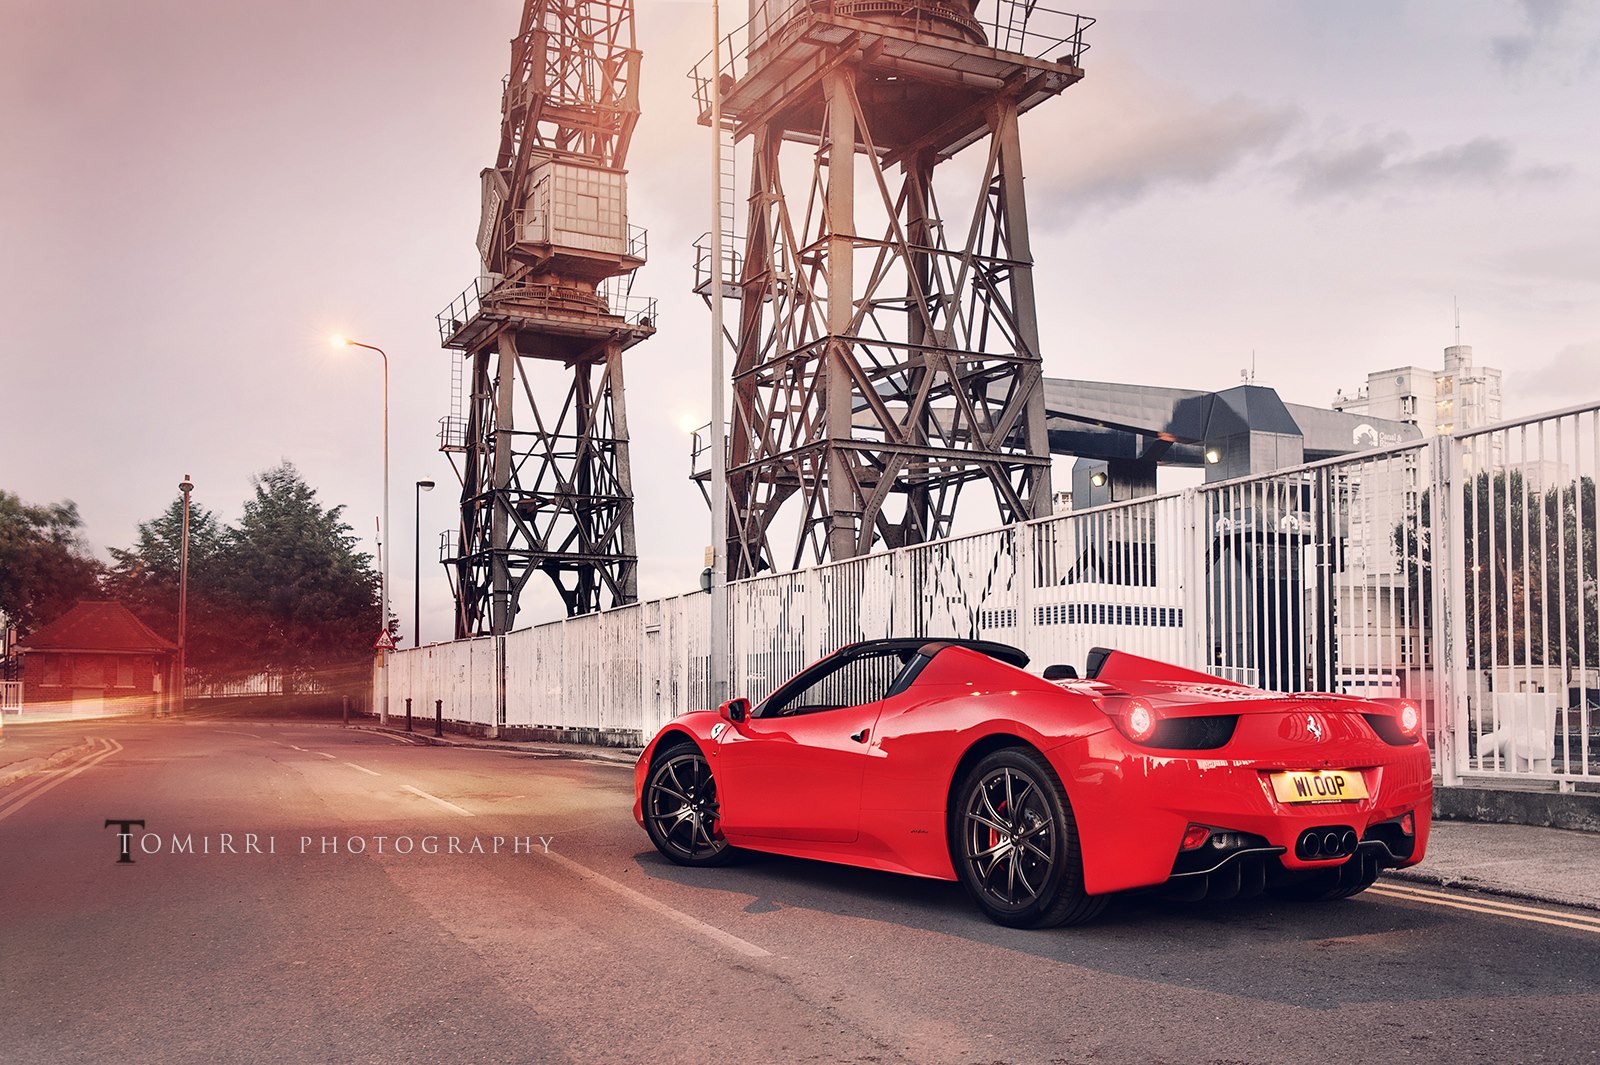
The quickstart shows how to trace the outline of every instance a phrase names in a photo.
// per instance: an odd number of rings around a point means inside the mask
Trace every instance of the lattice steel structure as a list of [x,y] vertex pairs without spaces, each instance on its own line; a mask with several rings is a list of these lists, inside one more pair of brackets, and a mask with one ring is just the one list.
[[[706,124],[713,78],[718,78],[725,124],[750,145],[751,178],[747,228],[736,286],[734,401],[729,449],[730,576],[862,555],[879,542],[895,547],[948,536],[963,487],[978,481],[991,488],[1005,523],[1047,515],[1053,504],[1040,353],[1017,116],[1081,79],[1082,33],[1093,20],[1002,0],[980,21],[975,0],[950,4],[927,0],[772,0],[753,9],[753,20],[692,72]],[[974,200],[951,207],[935,194],[940,164],[980,142],[986,150]],[[794,499],[798,504],[798,534],[780,546],[776,517]],[[784,185],[798,172],[795,145],[811,153],[803,188]]]
[[[457,637],[509,631],[529,577],[541,571],[554,582],[570,616],[635,601],[637,559],[621,353],[654,333],[654,301],[631,298],[632,272],[645,261],[644,232],[628,224],[624,160],[639,113],[637,87],[641,54],[635,46],[632,0],[526,0],[503,93],[501,139],[495,166],[482,172],[482,206],[478,239],[483,275],[438,316],[442,345],[462,352],[469,369],[465,408],[442,421],[441,443],[461,477],[461,523],[447,562],[457,598]],[[550,379],[565,381],[559,392],[542,390]]]

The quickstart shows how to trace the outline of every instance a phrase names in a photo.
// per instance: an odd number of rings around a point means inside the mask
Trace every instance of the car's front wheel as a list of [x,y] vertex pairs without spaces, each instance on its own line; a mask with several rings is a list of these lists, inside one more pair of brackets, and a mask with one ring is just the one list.
[[720,808],[715,779],[703,754],[693,743],[683,743],[658,754],[645,784],[642,805],[646,830],[658,850],[674,863],[690,866],[712,866],[727,863],[735,854],[720,831]]
[[1014,747],[992,752],[973,766],[958,789],[951,815],[952,852],[961,882],[983,911],[995,922],[1012,927],[1040,928],[1087,921],[1102,911],[1106,899],[1085,894],[1078,836],[1070,804],[1056,773],[1038,753],[1028,748]]

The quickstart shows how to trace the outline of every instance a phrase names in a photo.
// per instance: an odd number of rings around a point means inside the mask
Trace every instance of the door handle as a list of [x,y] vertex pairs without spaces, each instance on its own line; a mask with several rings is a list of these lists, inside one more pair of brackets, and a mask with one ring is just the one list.
[[852,740],[859,743],[866,743],[869,730],[866,728],[863,729],[849,737]]

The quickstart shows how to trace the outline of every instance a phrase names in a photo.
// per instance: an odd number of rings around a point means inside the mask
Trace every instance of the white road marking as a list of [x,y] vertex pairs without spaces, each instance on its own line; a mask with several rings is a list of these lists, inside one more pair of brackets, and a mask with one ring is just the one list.
[[382,774],[352,762],[346,761],[343,763],[350,767],[373,776],[382,776]]
[[44,779],[16,794],[0,813],[0,820],[3,820],[53,788],[90,768],[124,748],[117,741],[98,739],[94,742],[108,745],[104,749],[93,752],[78,760],[74,768]]
[[475,816],[472,812],[441,798],[408,784],[400,786],[402,790],[407,791],[463,816]]
[[338,761],[337,756],[319,751],[308,752],[310,753],[314,753],[326,758]]
[[288,746],[297,751],[301,751],[303,753],[310,753],[305,749],[295,745],[289,744]]
[[579,876],[663,917],[707,937],[720,944],[748,957],[770,957],[771,953],[764,949],[594,871],[571,859],[549,850],[545,856]]
[[1398,884],[1385,883],[1368,889],[1368,893],[1413,902],[1562,927],[1600,934],[1600,916],[1588,916],[1488,899],[1470,898]]

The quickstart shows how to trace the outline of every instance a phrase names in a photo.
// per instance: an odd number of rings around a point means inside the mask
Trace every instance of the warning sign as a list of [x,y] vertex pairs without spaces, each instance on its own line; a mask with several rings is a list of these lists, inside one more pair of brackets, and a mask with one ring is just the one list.
[[374,650],[379,651],[393,651],[396,647],[395,641],[391,633],[387,629],[383,629],[374,644]]

